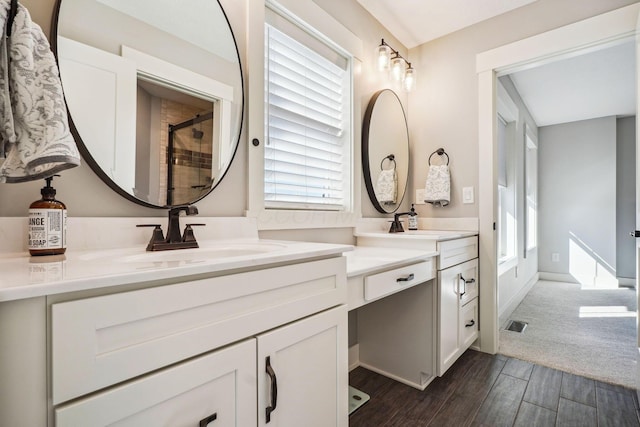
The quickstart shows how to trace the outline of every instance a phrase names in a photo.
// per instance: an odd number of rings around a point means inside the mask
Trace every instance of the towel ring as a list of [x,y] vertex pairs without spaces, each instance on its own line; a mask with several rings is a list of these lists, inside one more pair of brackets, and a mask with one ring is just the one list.
[[380,166],[381,170],[385,170],[383,168],[383,164],[385,160],[388,160],[393,163],[393,168],[396,168],[396,163],[394,154],[390,154],[382,159]]
[[428,161],[429,165],[432,165],[431,160],[433,156],[433,155],[437,154],[439,156],[445,155],[447,160],[446,161],[446,165],[449,165],[449,160],[450,160],[448,155],[444,150],[443,148],[439,148],[430,155]]

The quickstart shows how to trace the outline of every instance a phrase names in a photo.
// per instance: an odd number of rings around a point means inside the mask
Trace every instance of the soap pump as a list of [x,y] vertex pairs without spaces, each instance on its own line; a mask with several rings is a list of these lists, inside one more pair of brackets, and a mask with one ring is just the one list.
[[64,254],[66,250],[66,231],[67,213],[66,206],[61,202],[55,199],[56,191],[51,185],[54,176],[60,175],[54,175],[49,177],[45,178],[46,184],[41,190],[42,198],[32,203],[29,208],[28,219],[28,246],[31,256],[52,255]]
[[418,216],[415,210],[414,205],[415,204],[412,204],[408,218],[408,229],[411,230],[418,230]]

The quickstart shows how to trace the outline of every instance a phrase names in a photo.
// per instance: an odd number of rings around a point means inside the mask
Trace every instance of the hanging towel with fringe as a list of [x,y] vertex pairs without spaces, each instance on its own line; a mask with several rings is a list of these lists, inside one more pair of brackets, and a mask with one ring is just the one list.
[[383,169],[379,174],[375,189],[376,197],[379,203],[388,205],[395,204],[397,200],[397,174],[394,161],[392,168],[388,169]]
[[32,21],[27,9],[18,4],[10,31],[11,36],[7,38],[11,4],[11,0],[0,0],[0,20],[3,30],[2,42],[0,48],[0,108],[0,158],[0,171],[0,182],[15,183],[40,179],[76,166],[80,164],[80,155],[69,127],[62,87],[56,62],[47,39],[38,25]]
[[425,185],[425,199],[424,201],[438,207],[442,207],[447,206],[450,202],[450,174],[448,165],[430,165]]

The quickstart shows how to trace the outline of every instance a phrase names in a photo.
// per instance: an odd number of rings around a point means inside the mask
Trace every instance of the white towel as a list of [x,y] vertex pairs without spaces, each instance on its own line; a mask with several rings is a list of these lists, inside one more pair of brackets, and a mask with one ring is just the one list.
[[448,205],[450,201],[450,174],[448,165],[430,165],[425,185],[425,202],[433,204],[434,206],[441,207]]
[[0,165],[0,182],[14,183],[40,179],[80,164],[80,156],[69,127],[65,102],[57,65],[47,39],[38,25],[32,21],[27,9],[19,4],[13,24],[10,38],[5,37],[10,0],[0,0],[0,21],[3,33],[0,49],[0,94],[2,98],[0,116],[0,154],[4,151],[7,158]]
[[379,174],[375,190],[376,197],[379,203],[384,204],[395,204],[397,199],[397,174],[394,166],[393,168],[385,170],[381,170],[380,174]]

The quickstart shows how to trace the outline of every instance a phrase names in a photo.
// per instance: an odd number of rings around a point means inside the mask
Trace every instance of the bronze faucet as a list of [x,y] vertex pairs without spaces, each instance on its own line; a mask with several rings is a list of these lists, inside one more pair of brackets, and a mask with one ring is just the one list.
[[171,250],[175,249],[198,248],[199,246],[195,238],[193,231],[192,226],[202,226],[206,224],[187,224],[183,234],[180,230],[180,224],[179,220],[181,211],[183,211],[189,216],[198,214],[198,209],[193,205],[181,205],[170,208],[168,212],[168,222],[166,239],[159,224],[151,224],[137,225],[140,227],[147,227],[152,226],[154,229],[151,239],[148,244],[146,250],[151,251]]

